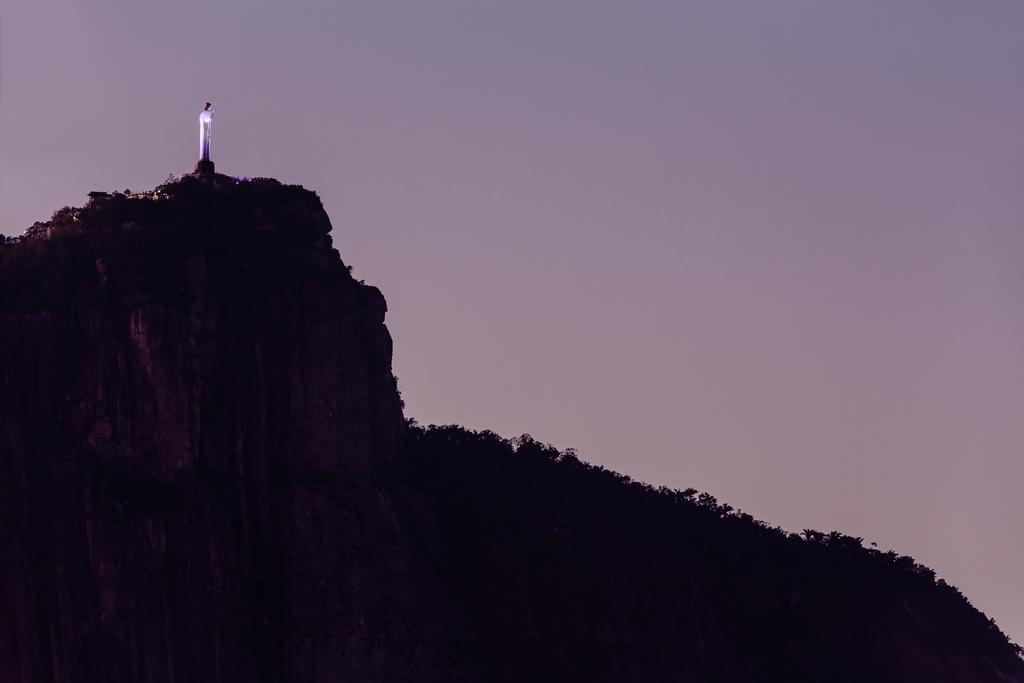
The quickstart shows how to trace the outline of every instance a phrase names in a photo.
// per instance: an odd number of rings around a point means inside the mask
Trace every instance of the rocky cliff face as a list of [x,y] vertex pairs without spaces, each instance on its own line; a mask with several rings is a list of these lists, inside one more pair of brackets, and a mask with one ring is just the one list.
[[1011,646],[981,615],[912,564],[902,568],[839,539],[826,543],[797,540],[678,493],[656,493],[527,441],[517,449],[491,436],[456,430],[406,430],[391,368],[391,345],[380,291],[354,281],[329,240],[330,222],[315,194],[271,180],[183,179],[145,195],[96,196],[84,209],[64,209],[16,243],[0,244],[0,681],[97,683],[567,680],[610,681],[1024,681],[1024,668]]
[[305,681],[400,678],[430,652],[421,575],[400,518],[400,487],[396,482],[402,413],[391,369],[391,340],[383,323],[386,305],[378,289],[355,282],[331,245],[329,220],[314,193],[268,181],[236,182],[220,175],[205,182],[190,178],[148,196],[96,198],[82,210],[63,210],[34,237],[0,250],[0,681]]

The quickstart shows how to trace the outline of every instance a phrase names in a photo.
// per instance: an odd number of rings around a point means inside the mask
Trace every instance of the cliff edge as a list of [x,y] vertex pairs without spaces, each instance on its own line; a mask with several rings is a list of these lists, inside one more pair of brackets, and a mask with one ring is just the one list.
[[418,661],[430,661],[422,574],[402,526],[396,479],[403,414],[391,368],[392,341],[383,323],[387,305],[378,290],[355,281],[330,243],[330,221],[315,193],[267,179],[243,180],[216,176],[181,180],[140,195],[96,194],[83,209],[64,208],[20,240],[0,246],[0,664],[3,681],[273,681],[399,679]]

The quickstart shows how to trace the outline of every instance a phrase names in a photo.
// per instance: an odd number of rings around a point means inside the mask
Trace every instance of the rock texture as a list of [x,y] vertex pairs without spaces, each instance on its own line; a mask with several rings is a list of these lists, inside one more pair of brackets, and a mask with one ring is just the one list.
[[330,222],[314,193],[270,181],[239,182],[220,176],[201,182],[190,177],[151,196],[95,198],[84,210],[63,210],[33,238],[0,248],[0,681],[77,681],[163,682],[397,680],[430,655],[423,610],[429,607],[400,517],[400,486],[395,483],[402,413],[391,368],[391,341],[383,322],[387,305],[377,289],[355,282],[330,244]]
[[384,324],[386,305],[379,291],[353,280],[330,241],[330,222],[315,194],[270,180],[239,180],[221,176],[182,179],[145,195],[96,195],[84,209],[63,209],[18,241],[0,245],[0,682],[104,683],[401,681],[873,681],[1024,682],[1020,658],[998,630],[920,567],[871,554],[840,539],[809,541],[788,537],[687,494],[652,491],[526,440],[517,448],[490,435],[406,427],[391,367],[391,341]]

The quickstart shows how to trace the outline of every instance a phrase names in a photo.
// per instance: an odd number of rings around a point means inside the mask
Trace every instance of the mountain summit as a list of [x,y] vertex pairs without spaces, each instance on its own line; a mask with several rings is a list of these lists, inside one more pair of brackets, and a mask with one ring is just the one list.
[[655,490],[524,437],[513,442],[456,427],[422,428],[405,419],[392,370],[385,300],[377,289],[356,281],[332,245],[330,221],[315,193],[268,179],[239,179],[212,174],[185,177],[145,193],[94,193],[84,208],[64,208],[0,250],[0,681],[105,683],[401,681],[923,681],[1024,683],[1020,651],[954,589],[908,558],[863,548],[859,539],[808,531],[799,537],[774,529],[694,491]]

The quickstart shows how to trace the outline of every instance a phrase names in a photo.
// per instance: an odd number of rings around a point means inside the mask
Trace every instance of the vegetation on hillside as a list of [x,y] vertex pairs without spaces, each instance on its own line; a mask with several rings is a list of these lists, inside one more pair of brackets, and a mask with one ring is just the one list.
[[[1010,668],[1019,665],[1019,650],[955,588],[909,557],[864,546],[861,538],[807,529],[801,534],[786,533],[691,488],[682,491],[642,484],[525,436],[512,440],[455,426],[423,428],[411,422],[407,430],[407,447],[415,484],[425,493],[439,521],[436,558],[472,619],[482,625],[475,645],[500,672],[529,677],[542,671],[607,680],[620,654],[651,646],[650,657],[673,657],[673,650],[652,645],[672,631],[685,639],[687,619],[729,634],[727,639],[752,658],[752,666],[772,670],[786,680],[887,680],[881,672],[898,670],[891,661],[874,661],[885,653],[871,652],[873,634],[891,630],[890,639],[918,629],[950,653],[968,648]],[[650,670],[650,676],[668,675],[665,670]]]

